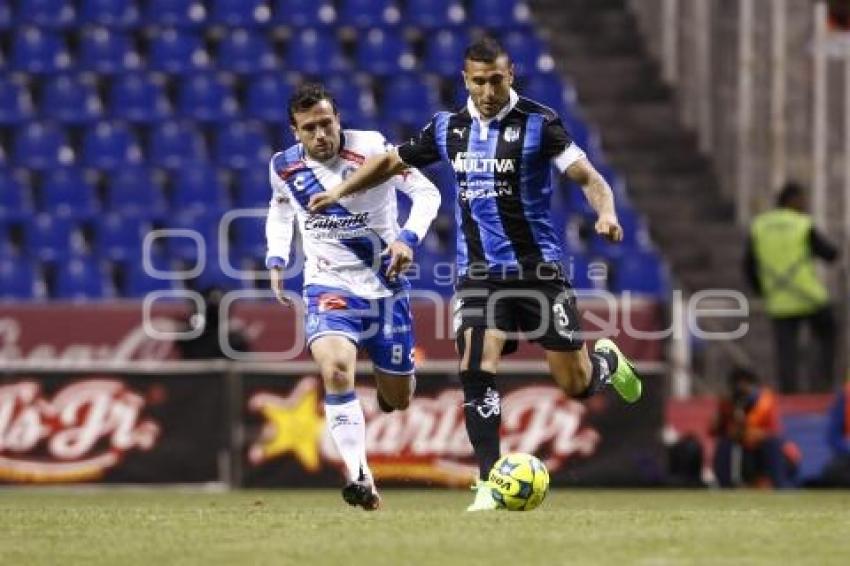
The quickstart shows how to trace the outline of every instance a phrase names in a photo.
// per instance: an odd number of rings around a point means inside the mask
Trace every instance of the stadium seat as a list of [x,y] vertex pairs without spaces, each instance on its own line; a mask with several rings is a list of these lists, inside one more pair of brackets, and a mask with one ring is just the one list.
[[12,7],[9,1],[0,3],[0,30],[5,31],[12,29],[14,24],[12,13]]
[[564,266],[571,283],[575,289],[587,291],[590,290],[608,290],[609,269],[607,264],[598,258],[572,250],[565,250],[565,257],[563,261]]
[[96,300],[108,297],[112,294],[111,287],[104,267],[96,258],[88,256],[76,257],[59,263],[55,275],[52,297],[57,299],[77,301],[86,300]]
[[388,80],[385,86],[383,101],[380,107],[383,111],[383,117],[401,123],[421,128],[432,116],[436,111],[439,105],[438,94],[434,86],[419,75],[411,74],[406,74],[394,77]]
[[76,14],[74,3],[63,0],[26,0],[17,2],[17,10],[16,19],[24,25],[50,29],[62,29],[71,27],[75,24]]
[[163,195],[162,182],[157,172],[142,166],[133,166],[119,169],[109,175],[106,182],[107,188],[107,205],[109,210],[120,213],[125,216],[152,219],[163,218],[168,208],[167,203]]
[[151,227],[147,219],[136,217],[130,217],[115,213],[110,213],[96,217],[94,225],[94,248],[99,256],[114,261],[138,261],[142,256],[142,247],[144,235],[150,231]]
[[551,72],[554,68],[554,62],[550,56],[546,54],[546,50],[539,38],[531,32],[514,30],[506,33],[501,39],[503,47],[510,55],[515,68],[515,72],[518,77],[530,76],[536,72]]
[[38,170],[51,168],[69,164],[73,162],[74,156],[73,152],[68,145],[65,133],[53,124],[40,122],[33,122],[28,124],[22,129],[18,130],[14,138],[12,158],[16,165]]
[[525,80],[521,90],[523,95],[552,108],[556,112],[560,115],[564,114],[567,105],[565,95],[566,90],[560,77],[554,73],[534,73]]
[[253,27],[262,26],[270,22],[271,12],[267,0],[213,0],[210,20],[215,23],[230,27]]
[[330,0],[275,0],[272,20],[274,24],[290,26],[294,29],[300,29],[308,27],[328,26],[334,24],[337,18],[337,14],[333,4]]
[[217,163],[232,169],[255,168],[263,169],[267,165],[272,153],[265,131],[261,124],[254,122],[234,122],[218,131],[215,146],[215,157]]
[[0,201],[0,222],[11,220],[21,220],[31,215],[33,210],[32,196],[29,187],[18,179],[12,172],[4,168],[0,168]]
[[343,0],[340,12],[339,25],[361,28],[385,27],[397,25],[400,20],[400,11],[396,2],[382,0]]
[[669,280],[665,266],[658,256],[653,251],[631,251],[622,255],[615,261],[611,288],[613,292],[618,293],[628,292],[637,295],[642,295],[661,300],[665,300],[670,291]]
[[403,18],[404,22],[415,27],[430,30],[462,25],[466,19],[466,14],[462,2],[458,0],[406,0]]
[[238,109],[237,102],[230,85],[221,75],[213,72],[203,72],[185,76],[179,85],[178,100],[178,108],[180,113],[185,116],[201,122],[215,123],[231,119],[236,115]]
[[208,257],[214,257],[219,252],[219,225],[221,214],[217,211],[209,213],[196,211],[181,214],[173,218],[169,218],[166,227],[170,229],[191,231],[200,236],[202,245],[188,237],[170,237],[164,238],[164,246],[171,258],[191,263],[196,262],[200,254],[204,254]]
[[423,61],[423,70],[446,77],[455,77],[459,74],[459,70],[464,54],[469,42],[469,36],[465,32],[454,30],[440,30],[426,45]]
[[26,27],[18,30],[13,38],[11,62],[12,68],[18,71],[35,74],[51,73],[63,70],[70,65],[70,55],[64,38],[61,34],[48,32],[32,27]]
[[129,34],[123,32],[102,27],[88,28],[82,33],[81,38],[79,68],[83,71],[93,71],[100,74],[109,75],[139,68],[141,60]]
[[104,170],[111,170],[141,163],[142,159],[141,147],[134,133],[124,123],[103,121],[98,123],[86,131],[82,143],[82,163],[86,166]]
[[369,30],[365,37],[358,42],[356,58],[356,65],[357,69],[380,77],[392,75],[402,72],[412,70],[415,65],[415,58],[409,46],[400,32],[386,30],[379,28],[374,28]]
[[472,0],[470,9],[470,13],[475,14],[474,24],[491,30],[514,29],[529,26],[531,22],[531,13],[527,4],[523,1],[511,0]]
[[364,129],[367,121],[373,117],[375,109],[375,101],[369,89],[354,80],[347,74],[339,74],[324,77],[323,83],[334,96],[340,113],[343,126],[347,128]]
[[315,29],[304,29],[294,35],[290,40],[287,47],[285,63],[285,68],[313,76],[320,76],[339,71],[347,71],[347,65],[336,37],[330,33]]
[[36,297],[36,293],[39,277],[35,267],[32,262],[15,258],[1,257],[0,262],[0,279],[3,283],[0,287],[0,301],[12,301],[32,299]]
[[50,78],[45,83],[42,97],[39,105],[41,114],[47,118],[71,125],[84,125],[95,121],[103,115],[103,105],[97,93],[94,82],[91,77],[84,78],[80,75],[71,75],[61,74]]
[[253,257],[262,257],[266,250],[265,219],[257,217],[241,217],[234,220],[231,225],[230,238],[236,253]]
[[211,165],[204,163],[196,163],[176,171],[172,189],[172,198],[171,203],[174,210],[182,212],[196,211],[221,211],[229,206],[229,200],[226,187],[222,180],[220,172]]
[[167,27],[200,28],[206,21],[207,13],[203,3],[199,0],[147,0],[145,7],[144,19],[151,24]]
[[269,168],[254,167],[245,169],[239,172],[237,176],[236,183],[237,188],[235,196],[234,203],[238,208],[248,209],[257,208],[268,208],[271,197],[271,190],[269,178]]
[[[145,271],[143,264],[139,261],[131,261],[122,264],[120,272],[122,283],[120,286],[121,295],[128,298],[135,298],[140,299],[155,291],[171,290],[175,288],[175,283],[171,281],[153,277]],[[159,271],[167,271],[170,267],[170,262],[165,258],[164,254],[160,254],[153,257],[157,258],[152,263]]]
[[40,189],[40,207],[42,211],[63,217],[69,217],[75,219],[89,219],[96,215],[100,208],[91,180],[82,169],[75,167],[62,167],[51,169],[45,172]]
[[4,126],[17,125],[28,120],[32,119],[34,113],[32,98],[29,90],[21,83],[10,78],[4,77],[0,79],[0,126]]
[[80,19],[81,23],[92,25],[100,25],[115,29],[132,28],[138,25],[140,21],[138,5],[136,0],[81,0]]
[[219,68],[241,74],[257,73],[263,71],[271,71],[277,68],[277,61],[271,46],[264,36],[251,30],[237,29],[231,31],[218,47],[216,60]]
[[255,77],[248,83],[245,106],[245,112],[247,117],[277,124],[288,123],[288,116],[287,107],[292,88],[285,78],[276,73],[268,73]]
[[109,97],[109,108],[112,116],[134,122],[147,123],[165,119],[171,115],[171,107],[164,90],[163,80],[155,75],[139,72],[132,72],[127,74],[116,77],[111,89]]
[[168,121],[158,124],[151,132],[148,148],[148,157],[151,163],[157,166],[172,169],[185,167],[197,162],[203,162],[207,160],[207,151],[204,138],[193,122],[184,120],[180,121]]
[[70,218],[41,213],[29,218],[24,225],[24,241],[30,257],[34,256],[38,259],[44,261],[53,261],[66,258],[74,252],[78,253],[83,251],[83,242],[77,226]]
[[168,28],[159,31],[151,40],[148,58],[148,65],[151,70],[174,74],[188,73],[208,68],[210,63],[210,58],[203,44],[199,33],[191,30],[184,30]]

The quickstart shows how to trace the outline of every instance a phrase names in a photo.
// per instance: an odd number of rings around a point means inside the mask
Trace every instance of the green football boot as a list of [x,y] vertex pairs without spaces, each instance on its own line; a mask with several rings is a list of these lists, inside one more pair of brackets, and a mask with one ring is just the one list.
[[487,481],[479,480],[470,488],[476,492],[475,501],[466,508],[467,512],[483,511],[490,511],[498,509],[498,504],[491,494],[491,488]]
[[629,403],[634,403],[640,399],[642,392],[642,384],[634,366],[622,353],[613,341],[609,339],[601,339],[596,342],[594,349],[595,352],[603,352],[614,353],[617,358],[617,369],[610,376],[610,383],[622,398]]

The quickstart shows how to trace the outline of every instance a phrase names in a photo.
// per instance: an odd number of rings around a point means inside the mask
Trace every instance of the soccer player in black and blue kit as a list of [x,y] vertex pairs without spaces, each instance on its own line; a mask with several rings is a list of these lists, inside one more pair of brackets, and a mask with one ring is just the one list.
[[[466,427],[480,468],[479,486],[485,482],[493,464],[499,457],[500,397],[494,380],[500,357],[516,349],[517,332],[542,346],[554,381],[572,398],[588,398],[609,382],[626,402],[634,403],[641,397],[641,383],[632,365],[610,339],[598,340],[591,354],[580,337],[579,317],[574,294],[561,265],[561,248],[550,215],[551,165],[582,186],[587,199],[598,215],[594,230],[614,243],[622,240],[622,229],[617,219],[611,188],[570,137],[556,113],[548,107],[517,95],[512,86],[514,75],[510,57],[494,39],[485,38],[472,44],[465,53],[463,76],[469,94],[468,105],[456,112],[438,112],[419,134],[393,151],[370,159],[340,185],[311,199],[311,210],[319,211],[345,196],[375,186],[410,167],[421,168],[443,159],[452,165],[456,175],[457,266],[458,272],[456,287],[457,338]],[[495,509],[497,505],[487,489],[478,489],[470,511]]]

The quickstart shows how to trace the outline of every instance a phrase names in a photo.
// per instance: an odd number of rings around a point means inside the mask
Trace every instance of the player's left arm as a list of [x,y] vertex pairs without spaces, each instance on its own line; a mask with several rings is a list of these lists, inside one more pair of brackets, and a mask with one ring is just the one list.
[[586,157],[582,157],[567,167],[565,173],[568,178],[581,186],[589,203],[597,214],[597,220],[595,226],[596,232],[612,242],[620,242],[623,238],[623,231],[618,220],[614,203],[613,191],[608,183],[604,178],[595,168]]
[[416,247],[424,238],[431,224],[438,212],[441,201],[439,190],[417,168],[410,168],[397,177],[398,181],[395,186],[410,197],[412,203],[409,216],[396,241],[391,244],[386,252],[391,258],[387,276],[393,277],[405,271],[413,261],[414,251]]

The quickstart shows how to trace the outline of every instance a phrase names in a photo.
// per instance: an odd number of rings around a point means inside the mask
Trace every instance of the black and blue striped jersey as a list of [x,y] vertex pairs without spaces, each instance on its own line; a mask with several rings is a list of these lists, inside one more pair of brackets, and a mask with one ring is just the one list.
[[408,165],[421,168],[440,160],[448,161],[455,173],[457,238],[456,245],[458,275],[462,277],[470,272],[498,275],[535,268],[542,263],[559,263],[561,259],[560,239],[551,219],[550,206],[552,187],[551,172],[553,161],[561,171],[584,154],[573,142],[558,116],[552,109],[529,99],[517,96],[512,90],[510,103],[493,119],[483,120],[471,101],[458,112],[438,112],[418,135],[398,147],[398,155]]

